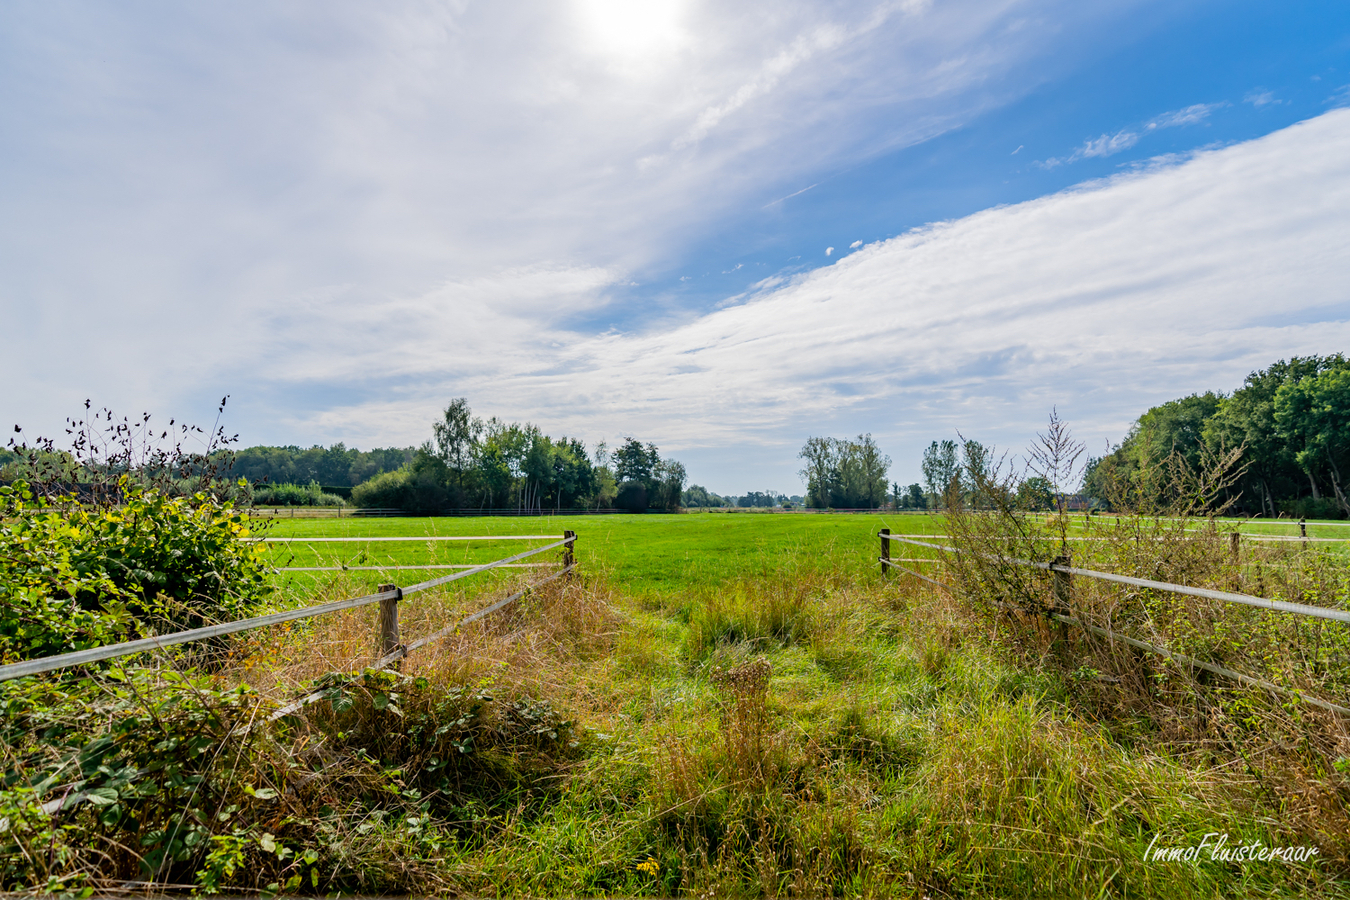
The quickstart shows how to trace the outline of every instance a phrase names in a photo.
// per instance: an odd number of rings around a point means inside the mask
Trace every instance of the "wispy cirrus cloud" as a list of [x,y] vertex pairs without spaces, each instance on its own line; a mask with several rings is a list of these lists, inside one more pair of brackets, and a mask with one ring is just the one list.
[[1086,140],[1084,144],[1065,157],[1052,157],[1032,164],[1044,169],[1051,169],[1083,159],[1109,157],[1134,147],[1148,131],[1198,124],[1204,121],[1214,110],[1227,106],[1226,101],[1207,104],[1196,104],[1177,110],[1166,112],[1143,124],[1142,128],[1138,130],[1134,127],[1123,128],[1113,134],[1103,134],[1096,138]]
[[1088,140],[1066,158],[1050,158],[1033,164],[1046,169],[1052,169],[1065,164],[1070,164],[1086,158],[1108,157],[1133,147],[1140,139],[1139,133],[1127,129],[1123,129],[1112,135],[1104,134],[1097,138]]
[[1149,122],[1145,127],[1151,129],[1177,127],[1202,123],[1215,110],[1228,105],[1225,101],[1207,104],[1195,104],[1182,109],[1162,114]]

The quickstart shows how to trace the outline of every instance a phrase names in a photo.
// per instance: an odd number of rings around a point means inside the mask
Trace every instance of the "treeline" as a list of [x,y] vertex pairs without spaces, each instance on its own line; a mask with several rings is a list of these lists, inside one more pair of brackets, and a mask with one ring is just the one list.
[[806,462],[799,474],[807,487],[806,505],[813,508],[872,509],[881,507],[888,499],[887,475],[891,462],[890,457],[882,453],[869,433],[861,435],[855,440],[820,437],[810,437],[797,456]]
[[[346,475],[352,482],[351,501],[359,507],[400,509],[421,514],[474,509],[509,509],[525,512],[576,508],[629,510],[670,509],[679,507],[686,474],[680,462],[661,458],[656,445],[629,438],[611,453],[602,442],[591,455],[582,441],[567,437],[552,438],[530,423],[510,423],[494,417],[486,420],[473,415],[466,399],[454,400],[432,425],[432,438],[414,450],[371,451],[382,464],[403,461],[369,477],[357,479],[365,470],[349,464]],[[334,456],[331,449],[312,456],[316,464]]]
[[[978,509],[986,506],[987,496],[983,495],[981,485],[997,479],[994,451],[976,440],[964,439],[958,441],[948,439],[932,442],[922,455],[921,469],[926,490],[918,484],[911,484],[905,491],[904,508],[941,508],[951,503]],[[1055,504],[1055,492],[1050,480],[1042,475],[1032,472],[1016,478],[1016,498],[1019,508],[1030,510],[1051,509]],[[1059,420],[1052,418],[1052,425]]]
[[699,485],[692,485],[684,490],[683,505],[690,508],[790,508],[803,505],[803,498],[799,495],[789,496],[776,491],[749,491],[745,495],[725,497],[712,492]]
[[1350,362],[1340,353],[1329,356],[1295,357],[1249,375],[1242,386],[1230,395],[1215,393],[1194,394],[1153,407],[1139,417],[1124,440],[1103,457],[1088,461],[1083,490],[1102,504],[1163,507],[1176,502],[1185,491],[1195,493],[1197,502],[1253,516],[1350,517],[1346,480],[1350,477]]
[[347,448],[343,442],[327,448],[318,445],[307,448],[296,446],[255,446],[233,452],[227,471],[229,477],[246,479],[253,485],[320,485],[326,488],[351,488],[386,472],[394,471],[412,461],[417,448],[379,448],[368,451]]

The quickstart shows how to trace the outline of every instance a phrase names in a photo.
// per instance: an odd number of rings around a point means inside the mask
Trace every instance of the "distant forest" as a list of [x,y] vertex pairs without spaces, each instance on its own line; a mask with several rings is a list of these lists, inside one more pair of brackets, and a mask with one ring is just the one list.
[[1159,509],[1183,499],[1186,491],[1212,507],[1229,503],[1229,510],[1254,516],[1340,518],[1350,516],[1347,480],[1350,476],[1350,362],[1340,353],[1329,356],[1294,357],[1248,375],[1242,387],[1228,395],[1210,392],[1194,394],[1153,407],[1139,417],[1124,440],[1103,457],[1089,460],[1084,481],[1084,492],[1107,506]]
[[548,436],[535,425],[474,417],[466,399],[455,399],[431,425],[431,438],[418,447],[377,449],[363,452],[337,444],[329,448],[253,447],[237,452],[226,474],[252,482],[255,505],[336,502],[335,494],[348,495],[354,505],[429,513],[473,509],[512,509],[522,511],[589,508],[637,511],[677,508],[681,503],[686,474],[682,463],[661,457],[656,446],[630,437],[612,451],[602,442],[591,454],[580,439]]

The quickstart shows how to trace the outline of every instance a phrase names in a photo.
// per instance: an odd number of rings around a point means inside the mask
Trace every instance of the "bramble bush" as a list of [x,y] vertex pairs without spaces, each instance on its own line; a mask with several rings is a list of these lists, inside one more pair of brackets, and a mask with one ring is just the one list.
[[70,498],[60,501],[34,495],[24,481],[0,487],[0,656],[8,660],[38,657],[92,647],[158,632],[174,631],[246,616],[270,590],[263,545],[240,542],[250,533],[247,520],[232,504],[208,493],[174,497],[156,488],[147,488],[123,476],[119,484],[121,502],[114,506],[82,506]]

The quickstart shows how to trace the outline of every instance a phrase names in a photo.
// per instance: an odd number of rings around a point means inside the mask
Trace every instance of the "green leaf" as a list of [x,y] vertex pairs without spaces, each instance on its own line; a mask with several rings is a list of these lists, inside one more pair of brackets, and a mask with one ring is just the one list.
[[116,803],[119,798],[118,790],[112,788],[105,787],[89,790],[86,794],[86,799],[92,804],[96,806],[109,806]]

